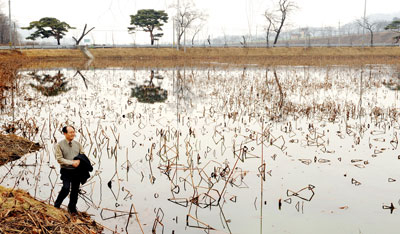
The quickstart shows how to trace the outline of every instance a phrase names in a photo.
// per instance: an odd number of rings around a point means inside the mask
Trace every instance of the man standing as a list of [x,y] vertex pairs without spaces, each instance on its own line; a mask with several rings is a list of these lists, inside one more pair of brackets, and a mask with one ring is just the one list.
[[63,181],[63,185],[61,190],[54,204],[55,207],[60,208],[63,201],[68,195],[71,189],[70,199],[68,207],[68,211],[71,213],[77,213],[76,204],[77,204],[80,181],[75,169],[80,165],[80,160],[74,160],[75,157],[80,154],[84,154],[83,149],[80,143],[73,140],[75,136],[75,130],[73,126],[66,126],[62,129],[65,139],[59,142],[55,147],[55,156],[57,160],[61,167],[60,174],[61,172],[61,180]]

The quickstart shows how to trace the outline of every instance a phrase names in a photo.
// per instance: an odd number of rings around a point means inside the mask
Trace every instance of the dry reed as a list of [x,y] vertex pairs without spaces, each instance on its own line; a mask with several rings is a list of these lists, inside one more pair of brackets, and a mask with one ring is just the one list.
[[[335,65],[353,65],[378,64],[400,64],[400,48],[396,47],[352,48],[336,47],[334,48],[188,48],[186,52],[170,48],[109,48],[89,49],[95,57],[95,59],[91,66],[96,68],[113,67],[155,67],[198,66],[203,67],[212,66],[254,64],[260,66],[291,65],[310,65],[314,66]],[[76,67],[84,67],[86,63],[84,56],[78,50],[68,49],[52,49],[46,50],[36,49],[22,50],[24,68]],[[5,58],[17,61],[12,56],[0,54],[0,58]],[[21,60],[20,55],[16,59]]]

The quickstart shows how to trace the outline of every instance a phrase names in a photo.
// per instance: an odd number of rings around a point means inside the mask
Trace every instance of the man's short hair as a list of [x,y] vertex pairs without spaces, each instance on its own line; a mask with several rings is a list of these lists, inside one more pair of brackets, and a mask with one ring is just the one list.
[[68,127],[70,127],[74,129],[74,130],[76,129],[72,126],[70,125],[66,125],[68,126],[64,126],[62,129],[63,134],[64,133],[68,133],[67,128]]

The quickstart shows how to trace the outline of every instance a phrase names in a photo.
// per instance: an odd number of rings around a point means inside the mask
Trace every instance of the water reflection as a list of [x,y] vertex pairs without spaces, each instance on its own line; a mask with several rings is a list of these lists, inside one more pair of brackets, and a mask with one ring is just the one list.
[[131,97],[136,97],[139,102],[144,103],[149,103],[153,104],[157,102],[165,102],[168,96],[168,92],[160,87],[155,85],[152,79],[161,80],[165,78],[158,74],[154,75],[154,70],[151,70],[150,75],[150,80],[146,81],[144,85],[139,85],[131,89]]
[[[36,197],[52,203],[61,184],[57,181],[58,165],[54,158],[53,143],[62,136],[59,127],[65,123],[73,124],[79,133],[77,137],[94,164],[95,172],[83,189],[78,209],[87,211],[111,230],[135,233],[251,233],[335,233],[339,224],[343,233],[356,233],[369,230],[373,233],[389,233],[397,225],[396,206],[399,199],[396,188],[399,158],[396,153],[400,128],[400,98],[397,92],[388,91],[381,82],[395,73],[391,67],[377,66],[368,68],[336,67],[319,68],[315,67],[241,68],[224,69],[214,68],[182,68],[153,71],[143,70],[113,69],[82,71],[88,86],[84,86],[81,80],[69,82],[78,87],[62,96],[51,99],[32,96],[30,86],[24,87],[33,80],[22,80],[17,105],[16,115],[20,118],[31,119],[39,129],[33,137],[46,147],[43,151],[0,168],[0,182],[6,186],[26,189]],[[131,97],[132,87],[125,84],[161,89],[168,93],[163,102],[143,102],[137,96]],[[76,71],[66,70],[65,75],[72,78]],[[0,121],[10,121],[4,115]]]
[[386,80],[383,82],[386,87],[391,90],[400,90],[400,71],[397,71],[390,79],[386,81]]
[[33,83],[28,84],[33,88],[41,93],[45,96],[49,97],[50,96],[57,96],[63,93],[65,93],[71,90],[72,89],[67,86],[68,82],[68,81],[65,80],[67,79],[61,71],[60,70],[54,75],[46,74],[38,75],[37,72],[31,72],[30,71],[29,76],[35,80],[37,84]]

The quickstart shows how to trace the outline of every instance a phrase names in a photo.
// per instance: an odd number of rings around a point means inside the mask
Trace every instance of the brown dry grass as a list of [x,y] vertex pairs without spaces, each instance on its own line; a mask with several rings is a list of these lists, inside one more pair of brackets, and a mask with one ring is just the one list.
[[29,141],[29,140],[22,137],[17,136],[13,134],[6,135],[0,134],[0,166],[8,162],[8,161],[17,159],[24,155],[28,153],[37,151],[41,148],[39,144]]
[[86,216],[81,215],[75,216],[71,216],[64,210],[56,208],[41,201],[36,200],[26,192],[21,190],[13,190],[0,186],[0,233],[102,233],[103,228]]
[[1,51],[0,54],[0,92],[1,90],[2,89],[7,88],[10,86],[10,82],[13,78],[13,76],[17,73],[15,73],[19,66],[21,61],[21,58],[24,57],[21,52],[15,51]]
[[[328,48],[324,47],[322,48],[188,48],[186,53],[172,48],[121,48],[89,49],[95,57],[95,59],[91,66],[96,68],[115,67],[164,67],[187,66],[215,66],[221,63],[232,65],[237,65],[256,64],[260,66],[291,65],[310,65],[314,66],[337,65],[392,64],[400,64],[400,47],[375,47],[355,48],[342,47]],[[81,67],[85,67],[86,61],[79,50],[65,49],[44,50],[36,49],[22,51],[23,68]],[[6,58],[14,60],[11,55]],[[16,58],[21,62],[21,56]]]
[[[325,47],[303,48],[299,47],[291,48],[286,48],[280,47],[278,48],[187,48],[186,54],[183,50],[178,51],[172,48],[108,48],[90,49],[94,56],[99,58],[116,57],[129,57],[142,56],[163,58],[172,57],[189,57],[193,58],[214,57],[239,56],[297,56],[301,55],[312,56],[328,56],[340,55],[344,56],[349,55],[355,56],[368,55],[399,55],[400,49],[399,47],[367,47],[363,48],[357,47]],[[33,49],[28,50],[23,50],[23,54],[29,57],[74,57],[78,58],[82,56],[79,50],[61,49],[51,49],[47,50]]]
[[21,66],[23,56],[24,57],[21,52],[15,51],[1,51],[0,54],[0,109],[3,109],[5,105],[4,102],[5,97],[6,99],[6,91],[11,89],[12,87],[12,83],[15,79],[17,72],[17,71]]

